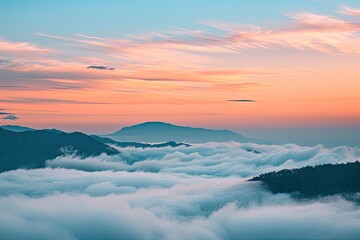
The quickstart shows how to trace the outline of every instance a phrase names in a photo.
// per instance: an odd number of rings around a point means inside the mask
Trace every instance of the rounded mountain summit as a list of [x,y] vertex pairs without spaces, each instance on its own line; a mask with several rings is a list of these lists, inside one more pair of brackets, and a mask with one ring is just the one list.
[[247,137],[232,131],[226,130],[216,130],[212,129],[198,128],[183,126],[179,126],[168,123],[162,122],[147,122],[139,124],[122,128],[116,132],[106,136],[115,140],[123,142],[125,141],[144,142],[148,142],[152,143],[159,142],[171,141],[191,143],[220,142],[234,141],[239,142],[259,142],[259,140]]

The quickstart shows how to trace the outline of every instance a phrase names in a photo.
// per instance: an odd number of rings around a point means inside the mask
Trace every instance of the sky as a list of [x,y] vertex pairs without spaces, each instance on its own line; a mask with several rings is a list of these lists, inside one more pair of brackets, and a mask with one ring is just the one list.
[[69,0],[55,1],[33,0],[1,0],[0,8],[0,124],[13,124],[41,128],[57,128],[70,131],[76,130],[94,133],[110,133],[123,126],[148,121],[163,121],[175,124],[248,131],[263,129],[353,129],[359,133],[360,125],[360,6],[359,0],[347,1],[320,0],[226,1],[205,0],[191,1],[115,1]]

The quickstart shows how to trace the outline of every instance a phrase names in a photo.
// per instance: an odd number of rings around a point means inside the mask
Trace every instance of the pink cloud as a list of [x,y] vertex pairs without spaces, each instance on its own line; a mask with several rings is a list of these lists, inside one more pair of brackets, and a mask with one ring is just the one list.
[[348,6],[342,6],[342,8],[339,12],[339,13],[352,16],[360,16],[360,9],[347,7]]
[[0,54],[2,55],[17,56],[26,56],[30,54],[41,54],[50,53],[51,51],[50,49],[46,48],[42,48],[35,45],[27,42],[11,42],[3,40],[0,39]]
[[[354,23],[327,16],[308,13],[302,13],[296,14],[290,16],[292,20],[292,24],[278,29],[265,29],[258,27],[247,28],[244,32],[241,28],[237,30],[232,26],[232,31],[227,33],[229,34],[222,39],[218,40],[225,45],[229,45],[236,49],[255,49],[260,48],[271,49],[275,47],[280,47],[291,48],[301,50],[311,50],[326,53],[341,53],[345,54],[349,53],[360,54],[360,23]],[[211,23],[217,28],[222,28],[227,31],[230,28],[222,22],[218,25]]]
[[[208,60],[201,55],[208,54],[220,54],[231,53],[235,54],[243,50],[260,48],[269,49],[277,47],[293,48],[300,50],[311,50],[319,52],[328,53],[356,54],[360,53],[359,42],[360,22],[351,22],[334,17],[309,13],[299,13],[290,15],[291,22],[285,26],[273,29],[268,29],[258,26],[246,26],[233,23],[215,22],[204,22],[208,26],[223,30],[223,34],[215,35],[199,30],[176,29],[172,31],[154,32],[141,36],[126,36],[116,39],[82,35],[78,34],[74,37],[66,37],[56,36],[40,33],[38,35],[44,36],[60,40],[70,41],[83,46],[90,50],[102,53],[121,60],[131,62],[139,62],[148,64],[171,63],[178,65],[174,59],[182,59],[194,65]],[[347,8],[343,8],[355,15],[358,10]]]
[[[120,38],[110,38],[78,34],[68,37],[37,33],[40,36],[68,43],[61,49],[61,54],[54,54],[55,50],[44,48],[28,43],[16,43],[0,41],[0,52],[11,60],[11,64],[2,64],[2,75],[6,77],[5,83],[9,86],[12,82],[40,86],[70,88],[100,87],[101,83],[105,86],[125,82],[133,83],[139,81],[170,83],[178,89],[183,88],[182,83],[209,83],[208,89],[228,89],[241,81],[257,76],[265,75],[286,74],[290,73],[288,69],[268,69],[261,67],[223,67],[233,58],[243,55],[254,49],[267,49],[281,53],[284,47],[312,53],[317,52],[335,54],[360,54],[360,23],[343,20],[335,17],[305,13],[289,15],[291,21],[281,27],[270,29],[258,26],[245,26],[234,23],[216,22],[206,22],[208,26],[222,30],[221,34],[211,34],[201,30],[174,29],[170,31],[156,32],[138,36],[124,36]],[[113,71],[91,71],[88,66],[109,66]],[[137,83],[137,87],[142,90],[150,87]],[[129,86],[130,90],[135,87]]]

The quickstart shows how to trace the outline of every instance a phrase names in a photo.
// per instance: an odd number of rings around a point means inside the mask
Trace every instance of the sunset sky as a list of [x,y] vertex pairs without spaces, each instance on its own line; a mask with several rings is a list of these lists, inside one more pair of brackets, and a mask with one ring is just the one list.
[[237,0],[217,1],[213,0],[181,1],[92,1],[86,0],[34,1],[2,0],[0,7],[0,125],[13,124],[41,128],[57,128],[70,131],[77,130],[95,133],[113,132],[123,126],[148,121],[164,121],[176,124],[215,128],[238,129],[342,127],[349,126],[357,129],[360,125],[360,1],[306,0],[241,1]]

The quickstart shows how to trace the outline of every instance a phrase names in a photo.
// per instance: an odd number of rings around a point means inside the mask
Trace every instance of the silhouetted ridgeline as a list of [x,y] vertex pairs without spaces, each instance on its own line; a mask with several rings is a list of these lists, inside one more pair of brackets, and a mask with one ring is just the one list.
[[10,131],[0,128],[0,172],[17,169],[18,168],[40,168],[45,166],[45,161],[49,159],[53,159],[59,156],[74,152],[81,157],[95,156],[104,153],[109,154],[109,155],[118,153],[118,151],[103,143],[99,142],[85,134],[77,132],[71,133],[67,133],[56,130],[39,130],[18,132]]
[[32,128],[26,127],[15,125],[4,125],[2,126],[1,127],[1,128],[7,130],[15,132],[33,131],[37,130]]
[[159,122],[147,122],[123,128],[116,132],[106,136],[118,141],[135,142],[147,142],[152,143],[174,141],[178,142],[195,143],[218,142],[236,141],[239,142],[264,142],[256,139],[246,137],[234,132],[226,130],[218,130],[199,128],[180,126],[174,125],[169,123]]
[[91,135],[94,139],[98,141],[107,144],[111,144],[120,147],[125,147],[146,148],[152,148],[171,147],[176,147],[183,146],[187,147],[191,146],[190,144],[182,143],[177,143],[173,141],[165,142],[166,143],[151,144],[147,143],[131,142],[120,142],[113,140],[109,138],[104,137],[100,137],[96,135]]
[[314,197],[335,195],[339,194],[351,198],[352,194],[360,192],[360,162],[351,162],[353,163],[339,164],[334,164],[336,165],[329,164],[314,166],[315,167],[308,166],[304,168],[265,173],[251,179],[250,181],[263,181],[273,193],[294,193],[294,196],[301,197],[310,198]]

